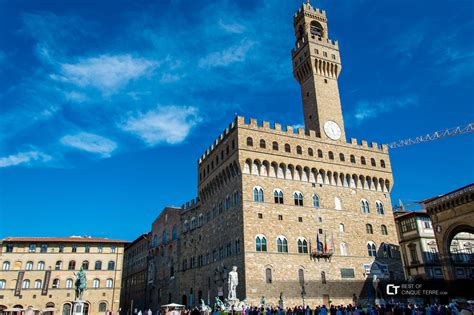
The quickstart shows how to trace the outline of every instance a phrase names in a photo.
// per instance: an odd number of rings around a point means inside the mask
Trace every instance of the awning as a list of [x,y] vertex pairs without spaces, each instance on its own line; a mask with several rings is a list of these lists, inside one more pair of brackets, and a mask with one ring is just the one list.
[[184,307],[184,305],[174,303],[170,303],[170,304],[163,305],[161,306],[162,308],[165,307],[174,307],[178,308],[180,307]]

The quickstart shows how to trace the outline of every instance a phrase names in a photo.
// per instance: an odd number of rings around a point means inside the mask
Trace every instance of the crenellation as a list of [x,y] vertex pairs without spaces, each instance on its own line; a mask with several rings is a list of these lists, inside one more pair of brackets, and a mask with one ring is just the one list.
[[281,124],[275,123],[274,126],[274,130],[277,131],[282,131]]
[[375,150],[379,150],[379,148],[377,142],[373,142],[372,140],[371,144],[371,148]]
[[294,134],[293,129],[294,128],[290,125],[287,125],[286,128],[286,132],[290,134]]
[[250,118],[250,126],[257,127],[258,125],[257,120],[253,118]]
[[350,144],[353,145],[358,145],[357,139],[355,138],[351,138],[350,140]]
[[368,142],[366,140],[362,140],[361,143],[361,145],[360,146],[364,148],[368,148]]
[[270,127],[270,123],[267,121],[263,121],[262,125],[264,129],[272,129]]
[[305,133],[305,129],[300,127],[296,129],[298,130],[297,131],[298,135],[304,136],[306,135]]

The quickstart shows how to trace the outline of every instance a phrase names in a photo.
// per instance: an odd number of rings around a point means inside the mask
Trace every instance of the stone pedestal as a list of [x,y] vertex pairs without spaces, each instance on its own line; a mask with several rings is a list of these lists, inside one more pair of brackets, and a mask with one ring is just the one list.
[[84,301],[74,301],[74,303],[72,315],[84,315]]

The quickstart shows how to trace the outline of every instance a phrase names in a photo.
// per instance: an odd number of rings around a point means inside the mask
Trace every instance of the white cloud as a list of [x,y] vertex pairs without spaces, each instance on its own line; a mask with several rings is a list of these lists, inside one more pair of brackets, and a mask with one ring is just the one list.
[[418,101],[418,97],[411,95],[403,97],[397,98],[390,98],[376,101],[362,100],[357,103],[353,116],[357,125],[368,119],[374,118],[381,114],[394,110],[398,108],[405,108],[411,106],[417,105]]
[[220,51],[213,52],[208,54],[199,60],[199,66],[206,68],[227,66],[233,63],[240,62],[244,61],[248,52],[255,44],[255,42],[248,40],[242,40],[239,45],[232,46],[224,50]]
[[227,32],[227,33],[238,34],[239,34],[245,31],[245,27],[243,25],[236,23],[226,23],[222,20],[219,20],[218,24],[220,28]]
[[117,144],[113,141],[109,139],[95,134],[81,132],[76,134],[63,136],[60,140],[61,144],[80,150],[96,154],[104,158],[110,157],[113,152],[117,149]]
[[176,144],[184,141],[193,127],[201,121],[196,108],[192,107],[164,106],[166,107],[160,107],[155,110],[144,113],[138,113],[130,116],[118,126],[123,130],[131,133],[143,140],[148,146],[153,146],[164,142],[170,144]]
[[145,75],[157,65],[148,59],[135,58],[128,54],[124,55],[114,55],[116,56],[104,55],[83,59],[75,63],[64,63],[60,64],[59,74],[54,74],[50,77],[55,80],[71,83],[81,87],[91,87],[96,88],[104,93],[109,94],[113,93],[126,85],[131,81],[139,78]]
[[49,155],[37,150],[31,150],[29,151],[21,152],[16,154],[5,157],[0,157],[0,168],[20,165],[24,165],[28,166],[37,163],[44,163],[49,161],[53,158]]

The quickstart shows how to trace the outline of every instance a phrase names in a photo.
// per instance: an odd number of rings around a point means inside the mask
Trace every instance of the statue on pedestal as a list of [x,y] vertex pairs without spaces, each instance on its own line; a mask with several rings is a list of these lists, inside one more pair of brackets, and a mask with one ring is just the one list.
[[236,288],[238,284],[238,279],[237,266],[233,266],[232,271],[229,272],[228,277],[228,289],[229,293],[228,294],[228,300],[231,301],[237,300],[236,293]]
[[80,272],[73,274],[76,276],[75,285],[76,289],[75,290],[76,296],[76,300],[78,300],[82,301],[83,299],[83,294],[87,287],[87,282],[86,275],[84,271],[82,265],[79,271]]

